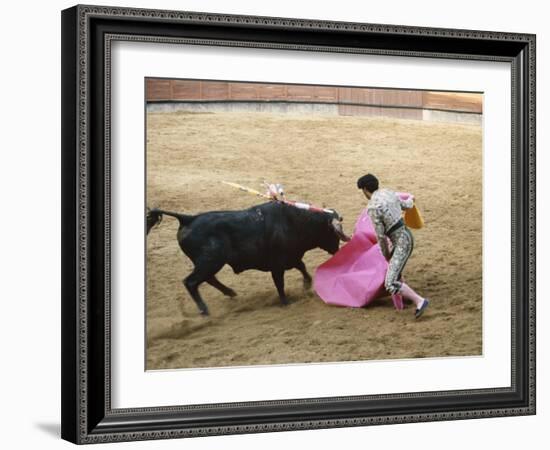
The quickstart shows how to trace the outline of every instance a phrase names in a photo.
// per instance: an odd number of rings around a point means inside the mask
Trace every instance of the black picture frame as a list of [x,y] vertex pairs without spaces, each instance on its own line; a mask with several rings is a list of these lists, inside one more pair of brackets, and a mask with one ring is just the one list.
[[[78,5],[62,11],[62,438],[78,444],[198,436],[462,419],[535,414],[535,35],[525,34],[263,17],[242,16]],[[149,42],[190,42],[200,45],[232,46],[337,52],[510,62],[512,77],[512,173],[512,237],[511,386],[503,388],[321,398],[156,408],[111,409],[110,300],[110,44],[115,40],[135,40]]]

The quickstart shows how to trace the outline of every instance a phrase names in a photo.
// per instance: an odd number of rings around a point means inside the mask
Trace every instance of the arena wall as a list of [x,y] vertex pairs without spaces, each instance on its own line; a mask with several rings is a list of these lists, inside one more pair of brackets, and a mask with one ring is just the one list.
[[482,112],[482,93],[445,92],[398,89],[361,88],[283,84],[182,80],[147,78],[146,84],[147,111],[232,112],[267,112],[301,114],[328,114],[350,116],[378,116],[422,120],[481,124]]

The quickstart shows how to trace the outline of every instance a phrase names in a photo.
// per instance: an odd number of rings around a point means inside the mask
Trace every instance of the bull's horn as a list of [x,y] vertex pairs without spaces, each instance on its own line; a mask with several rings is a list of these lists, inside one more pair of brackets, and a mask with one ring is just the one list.
[[347,242],[351,240],[351,238],[345,234],[342,226],[341,221],[336,218],[333,218],[331,224],[334,230],[339,237],[342,241]]

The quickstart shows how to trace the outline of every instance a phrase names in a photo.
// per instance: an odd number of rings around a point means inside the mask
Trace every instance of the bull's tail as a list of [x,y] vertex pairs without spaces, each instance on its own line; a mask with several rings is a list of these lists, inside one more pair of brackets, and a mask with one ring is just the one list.
[[156,208],[148,209],[146,218],[147,222],[147,235],[153,227],[161,222],[163,215],[167,215],[178,219],[180,227],[189,225],[196,216],[189,215],[163,210]]

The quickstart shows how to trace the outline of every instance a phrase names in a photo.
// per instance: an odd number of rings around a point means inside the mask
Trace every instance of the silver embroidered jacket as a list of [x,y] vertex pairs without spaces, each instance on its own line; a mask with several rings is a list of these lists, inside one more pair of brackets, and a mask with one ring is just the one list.
[[382,253],[388,259],[389,253],[386,238],[387,233],[402,217],[402,210],[412,208],[414,201],[412,196],[405,200],[401,200],[399,196],[394,191],[387,189],[378,189],[372,195],[367,207],[367,212],[374,226]]

